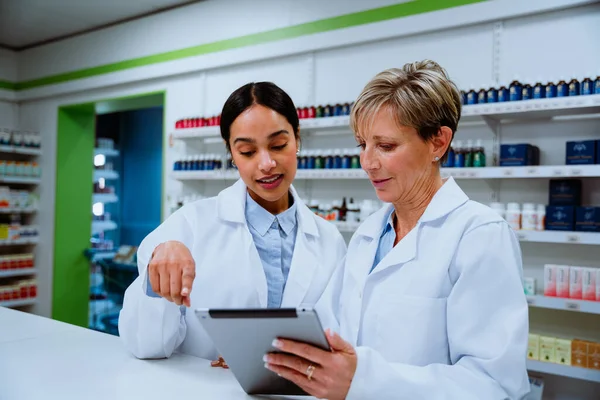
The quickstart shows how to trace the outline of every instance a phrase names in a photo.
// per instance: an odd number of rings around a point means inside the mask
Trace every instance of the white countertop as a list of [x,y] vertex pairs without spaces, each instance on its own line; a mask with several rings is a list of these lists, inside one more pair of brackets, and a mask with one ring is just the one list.
[[[209,361],[186,355],[176,354],[169,359],[155,360],[139,360],[129,354],[118,337],[109,335],[17,311],[0,307],[0,400],[20,400],[85,399],[89,400],[174,399],[290,399],[294,397],[262,396],[248,396],[241,388],[230,371],[211,367]],[[295,397],[299,399],[309,399],[309,397]]]

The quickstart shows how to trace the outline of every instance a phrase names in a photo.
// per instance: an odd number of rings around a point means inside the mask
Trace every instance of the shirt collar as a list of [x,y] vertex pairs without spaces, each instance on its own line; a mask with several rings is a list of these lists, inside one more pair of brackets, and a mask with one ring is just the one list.
[[393,222],[394,216],[394,209],[393,207],[388,210],[388,214],[387,218],[384,219],[384,225],[380,237],[382,237],[388,233],[389,232],[394,230]]
[[276,219],[283,230],[288,236],[296,225],[297,221],[296,214],[297,206],[295,201],[289,208],[276,216],[275,216],[266,210],[255,201],[247,191],[246,196],[246,201],[245,214],[247,222],[263,237]]

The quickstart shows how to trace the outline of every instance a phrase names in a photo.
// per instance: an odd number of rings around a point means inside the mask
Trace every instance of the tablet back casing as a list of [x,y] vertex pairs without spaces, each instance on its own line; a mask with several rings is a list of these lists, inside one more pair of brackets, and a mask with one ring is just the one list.
[[264,367],[263,355],[272,352],[279,352],[272,345],[272,341],[277,338],[285,338],[307,343],[328,350],[329,346],[316,312],[310,309],[294,309],[196,310],[196,314],[204,328],[211,338],[220,355],[224,358],[238,381],[247,394],[305,395],[306,393],[295,384],[282,378]]

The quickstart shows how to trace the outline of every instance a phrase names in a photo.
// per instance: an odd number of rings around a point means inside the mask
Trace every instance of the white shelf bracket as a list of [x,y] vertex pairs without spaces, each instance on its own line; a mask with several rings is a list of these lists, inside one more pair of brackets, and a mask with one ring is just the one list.
[[498,22],[494,24],[493,32],[493,36],[492,71],[492,80],[498,87],[500,79],[500,72],[502,36],[503,30],[503,22]]

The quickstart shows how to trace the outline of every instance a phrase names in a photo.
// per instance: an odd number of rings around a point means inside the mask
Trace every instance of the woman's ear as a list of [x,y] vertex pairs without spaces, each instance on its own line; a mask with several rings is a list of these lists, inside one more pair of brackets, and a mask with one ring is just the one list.
[[438,157],[439,160],[444,156],[451,143],[453,136],[452,130],[448,126],[443,126],[439,128],[437,133],[431,140],[433,157]]

